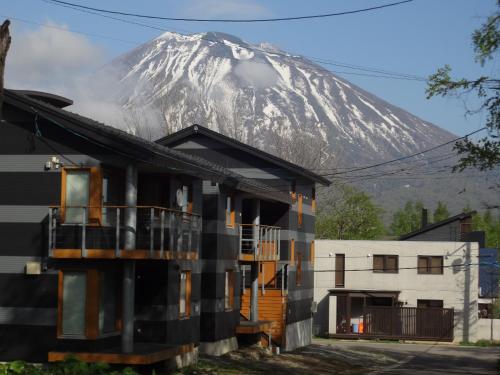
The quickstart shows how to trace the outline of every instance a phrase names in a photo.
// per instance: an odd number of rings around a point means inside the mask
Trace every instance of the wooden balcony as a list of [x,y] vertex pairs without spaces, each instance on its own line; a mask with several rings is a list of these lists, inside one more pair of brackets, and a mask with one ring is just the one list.
[[[201,239],[201,231],[202,221],[199,215],[153,206],[139,206],[135,207],[117,206],[89,207],[73,206],[59,207],[49,207],[48,244],[49,256],[58,259],[77,259],[81,258],[100,259],[154,259],[158,260],[181,259],[198,259]],[[125,233],[133,229],[124,225],[124,216],[126,211],[131,209],[136,212],[135,249],[124,249]],[[96,218],[95,211],[99,212],[99,220],[89,220],[89,214]]]
[[76,352],[54,351],[48,353],[48,362],[54,362],[63,361],[68,355],[72,355],[82,361],[91,363],[98,362],[121,365],[149,365],[170,359],[182,354],[190,352],[194,350],[194,344],[190,344],[177,346],[172,346],[160,344],[148,343],[136,343],[134,346],[134,352],[125,354],[118,347],[100,351],[90,352]]
[[280,258],[280,227],[262,225],[244,224],[240,224],[239,229],[239,260],[244,261],[278,261]]

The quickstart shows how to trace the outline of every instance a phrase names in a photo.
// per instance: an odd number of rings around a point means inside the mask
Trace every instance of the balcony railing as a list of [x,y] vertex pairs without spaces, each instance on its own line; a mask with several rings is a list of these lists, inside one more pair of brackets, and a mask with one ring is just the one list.
[[240,224],[239,241],[240,245],[239,248],[240,260],[259,261],[276,261],[280,259],[280,227],[262,225],[244,224]]
[[[162,207],[148,206],[127,207],[121,206],[85,207],[81,206],[49,207],[49,225],[48,242],[49,256],[65,258],[119,258],[158,259],[198,259],[201,236],[202,219],[199,215],[191,214]],[[125,217],[128,210],[134,210],[136,214],[135,249],[125,249],[126,232],[133,230],[125,226]],[[98,212],[98,219],[94,218]]]

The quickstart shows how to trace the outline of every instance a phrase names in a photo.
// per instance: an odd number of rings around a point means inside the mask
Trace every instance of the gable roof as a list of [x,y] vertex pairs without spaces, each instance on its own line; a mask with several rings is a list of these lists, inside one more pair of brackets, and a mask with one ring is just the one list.
[[[41,121],[45,120],[52,126],[61,128],[67,132],[99,147],[110,150],[124,158],[138,162],[156,166],[166,171],[185,174],[214,181],[264,198],[277,200],[286,203],[290,203],[290,197],[263,183],[246,178],[217,164],[210,162],[205,159],[174,150],[88,118],[62,109],[51,104],[51,100],[43,101],[44,96],[39,93],[35,96],[31,96],[24,92],[14,90],[4,89],[4,115],[7,106],[12,106],[35,116]],[[5,115],[4,120],[15,123],[15,120],[10,121]]]
[[409,233],[400,236],[399,240],[406,240],[426,232],[433,230],[437,228],[448,224],[455,221],[462,220],[467,218],[471,218],[477,211],[469,211],[471,212],[462,213],[432,224],[430,224],[424,227]]
[[163,145],[168,146],[185,139],[194,134],[201,134],[235,148],[241,150],[261,159],[294,173],[314,182],[317,182],[327,186],[330,185],[331,181],[298,165],[294,164],[276,156],[241,142],[209,129],[206,127],[195,124],[169,135],[159,139],[156,142]]

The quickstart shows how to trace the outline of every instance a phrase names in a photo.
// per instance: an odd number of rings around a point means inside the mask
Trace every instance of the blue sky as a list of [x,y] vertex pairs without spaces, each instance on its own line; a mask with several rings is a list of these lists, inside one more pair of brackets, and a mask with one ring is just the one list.
[[[450,64],[457,76],[475,77],[482,74],[498,76],[500,67],[492,62],[482,68],[474,62],[471,34],[495,8],[495,0],[416,0],[410,3],[367,13],[320,19],[287,22],[246,24],[194,23],[138,20],[164,29],[182,32],[221,31],[236,35],[251,43],[269,42],[289,52],[347,63],[427,77],[445,64]],[[99,65],[145,41],[152,39],[162,32],[115,21],[53,5],[41,0],[3,1],[0,17],[7,16],[87,33],[97,34],[124,41],[68,33],[55,29],[13,20],[13,55],[7,65],[7,86],[46,89],[41,79],[64,82],[69,74],[78,74],[88,69],[96,69]],[[279,0],[268,1],[250,0],[189,0],[185,1],[73,0],[77,3],[109,9],[166,16],[246,18],[255,17],[279,17],[344,11],[389,3],[393,0],[321,0],[311,1]],[[478,129],[484,120],[484,114],[465,118],[464,99],[425,99],[425,83],[412,81],[365,77],[348,74],[338,74],[382,98],[446,129],[459,135]],[[327,66],[329,70],[347,72],[349,69]],[[468,105],[473,107],[474,99],[469,98]],[[45,44],[38,42],[42,38]]]

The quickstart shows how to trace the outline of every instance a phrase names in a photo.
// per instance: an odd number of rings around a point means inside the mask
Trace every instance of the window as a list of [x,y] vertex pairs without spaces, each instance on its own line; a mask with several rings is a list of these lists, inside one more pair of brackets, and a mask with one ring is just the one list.
[[310,259],[309,259],[311,263],[314,263],[315,259],[315,242],[313,241],[311,241],[310,246]]
[[294,181],[291,182],[290,193],[292,201],[292,205],[293,204],[295,203],[297,199],[296,188],[296,182]]
[[443,308],[443,300],[434,300],[426,299],[428,300],[422,299],[418,299],[417,302],[417,307],[420,308]]
[[373,255],[373,272],[388,273],[398,273],[398,255]]
[[86,218],[87,223],[96,225],[100,225],[102,221],[103,180],[101,168],[95,167],[89,168],[62,168],[61,198],[61,215],[63,222],[71,224],[83,223],[84,207],[87,207]]
[[335,287],[344,287],[345,285],[345,254],[336,254],[335,257]]
[[193,189],[191,184],[191,186],[185,185],[182,186],[183,197],[182,208],[182,212],[189,213],[190,215],[193,211]]
[[179,300],[179,318],[188,318],[191,313],[191,271],[181,271],[180,276],[179,293],[180,297]]
[[58,305],[58,316],[57,333],[59,337],[69,338],[88,339],[95,339],[119,331],[119,321],[116,302],[119,291],[115,273],[91,269],[89,270],[68,270],[59,272]]
[[301,285],[302,281],[302,252],[298,252],[297,256],[296,269],[296,285],[299,286]]
[[235,225],[235,213],[234,200],[234,196],[229,194],[228,194],[226,198],[226,226],[229,227],[233,228]]
[[316,190],[314,186],[312,189],[312,195],[311,208],[313,215],[316,211]]
[[443,256],[418,256],[418,274],[443,274]]
[[234,272],[231,270],[229,270],[225,272],[225,309],[228,310],[232,310],[234,307]]
[[298,194],[298,227],[301,228],[303,224],[303,196],[302,194]]

